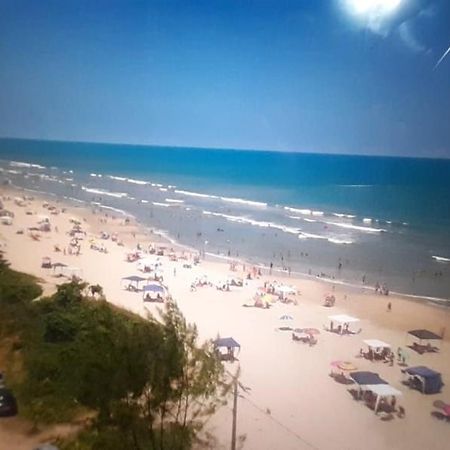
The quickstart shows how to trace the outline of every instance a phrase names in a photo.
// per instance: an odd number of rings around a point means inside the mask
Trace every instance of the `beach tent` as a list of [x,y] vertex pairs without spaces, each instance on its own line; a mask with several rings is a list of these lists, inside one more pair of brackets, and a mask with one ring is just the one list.
[[293,288],[293,287],[285,285],[275,285],[274,288],[274,293],[283,297],[290,294],[296,294],[296,289]]
[[425,394],[432,394],[439,393],[444,384],[442,381],[441,374],[438,372],[428,368],[424,366],[418,366],[414,367],[410,367],[402,371],[410,376],[410,386],[419,390]]
[[360,387],[371,386],[379,384],[389,384],[384,380],[376,373],[368,371],[358,371],[350,374],[350,376]]
[[357,371],[359,372],[354,372],[349,375],[355,382],[359,386],[360,390],[371,391],[377,396],[374,411],[376,415],[378,408],[381,398],[389,396],[393,396],[396,397],[402,395],[402,392],[391,386],[377,374],[372,372],[366,371]]
[[166,296],[166,291],[165,287],[158,283],[154,282],[147,285],[143,287],[143,300],[158,300],[163,301]]
[[336,323],[338,324],[338,329],[340,329],[340,334],[342,334],[346,325],[348,326],[349,324],[359,322],[360,320],[358,318],[344,314],[341,314],[337,315],[331,315],[327,317],[330,319],[330,328],[332,332],[334,329],[333,325]]
[[383,341],[376,339],[367,339],[362,341],[368,346],[369,350],[369,355],[371,355],[370,359],[374,359],[375,355],[378,355],[382,357],[386,355],[386,351],[387,351],[391,348],[390,344],[387,343]]
[[128,282],[128,288],[134,284],[136,285],[136,289],[140,288],[139,287],[139,283],[143,282],[141,281],[146,281],[146,278],[145,278],[135,275],[131,276],[125,277],[122,278],[122,282]]
[[[234,361],[235,357],[234,352],[236,348],[240,350],[241,347],[239,343],[231,337],[227,337],[225,338],[219,338],[214,341],[214,346],[221,360]],[[221,352],[220,349],[226,349],[226,353]]]
[[59,262],[52,264],[53,271],[54,273],[58,272],[62,274],[63,268],[67,267],[67,265],[63,263]]
[[377,384],[375,385],[369,385],[365,386],[366,390],[369,390],[374,393],[377,397],[374,410],[375,414],[377,413],[380,401],[384,397],[397,397],[402,395],[402,392],[393,387],[388,384]]
[[[426,329],[417,329],[408,331],[408,334],[419,340],[419,344],[416,342],[414,342],[412,348],[416,350],[420,353],[427,351],[434,351],[439,349],[431,346],[430,341],[441,341],[442,337],[433,332]],[[426,341],[426,346],[425,344]]]
[[216,347],[237,348],[240,348],[240,344],[233,338],[231,337],[228,337],[224,338],[219,338],[214,341],[215,348]]

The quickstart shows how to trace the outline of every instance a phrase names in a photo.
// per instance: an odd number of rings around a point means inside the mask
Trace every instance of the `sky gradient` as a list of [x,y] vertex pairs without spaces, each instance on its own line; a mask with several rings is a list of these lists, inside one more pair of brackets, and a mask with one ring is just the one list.
[[314,152],[450,157],[450,54],[435,70],[434,66],[450,45],[450,1],[402,0],[400,7],[391,17],[370,16],[360,19],[344,7],[346,0],[300,0],[116,1],[47,1],[0,0],[0,136],[9,137],[201,147],[238,148]]

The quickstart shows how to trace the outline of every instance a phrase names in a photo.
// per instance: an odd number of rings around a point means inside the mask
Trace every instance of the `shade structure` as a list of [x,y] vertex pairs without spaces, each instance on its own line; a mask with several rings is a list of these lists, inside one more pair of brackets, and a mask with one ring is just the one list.
[[162,285],[155,283],[151,283],[153,284],[149,284],[143,287],[143,291],[145,292],[164,293],[165,293],[165,289]]
[[377,374],[372,372],[366,371],[357,371],[359,372],[354,372],[350,374],[350,376],[358,385],[363,386],[370,386],[380,384],[389,384],[384,380]]
[[383,341],[375,339],[367,339],[363,341],[367,346],[373,349],[378,349],[389,348],[392,346],[391,345]]
[[421,340],[440,340],[443,338],[442,337],[433,332],[426,329],[419,329],[415,330],[411,330],[407,333]]
[[224,338],[219,338],[214,341],[214,345],[217,347],[237,348],[240,348],[240,344],[232,337],[226,337]]
[[[417,366],[405,369],[404,372],[411,376],[419,379],[421,384],[421,391],[425,394],[432,394],[440,392],[443,385],[441,374],[438,372],[425,366]],[[420,386],[416,386],[412,386],[417,388]]]
[[279,320],[282,321],[290,321],[294,320],[293,316],[285,314],[281,316],[280,316]]
[[146,280],[146,278],[135,275],[132,276],[124,277],[123,276],[122,280],[133,282],[134,282],[138,283]]
[[293,287],[285,285],[279,285],[274,287],[274,291],[281,294],[295,294],[296,292],[296,291]]
[[334,322],[342,324],[347,323],[353,323],[361,321],[358,318],[344,314],[340,314],[338,315],[334,315],[328,316],[329,319]]
[[67,264],[65,264],[60,262],[56,262],[58,263],[53,263],[52,266],[54,270],[56,268],[67,267]]

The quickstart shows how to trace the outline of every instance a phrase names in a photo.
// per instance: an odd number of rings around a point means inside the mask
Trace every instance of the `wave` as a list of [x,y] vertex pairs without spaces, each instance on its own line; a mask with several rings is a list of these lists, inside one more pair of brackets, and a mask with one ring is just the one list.
[[373,219],[369,218],[363,218],[363,223],[372,223],[373,221]]
[[284,209],[291,212],[298,213],[305,215],[310,215],[312,214],[312,210],[310,209],[299,209],[285,206]]
[[95,194],[108,196],[118,198],[123,198],[127,197],[128,193],[116,192],[112,192],[100,189],[88,188],[84,186],[81,186],[82,190],[86,192]]
[[150,184],[149,182],[142,180],[135,179],[129,178],[126,181],[129,183],[140,185],[146,185]]
[[169,190],[166,188],[160,188],[158,189],[162,192],[166,192]]
[[233,203],[249,205],[249,206],[262,207],[267,207],[267,203],[254,201],[247,200],[239,198],[220,197],[221,200],[224,201]]
[[332,238],[328,238],[328,241],[335,244],[342,245],[348,245],[353,243],[353,241],[352,240],[344,239]]
[[119,181],[126,181],[127,179],[126,177],[122,177],[109,175],[108,174],[108,178]]
[[15,167],[31,168],[42,169],[46,169],[46,167],[38,164],[26,163],[27,162],[10,161],[10,166]]
[[345,223],[331,222],[327,222],[326,220],[326,224],[335,226],[347,229],[349,229],[366,232],[371,233],[377,233],[386,232],[387,230],[380,228],[375,228],[371,227],[361,226]]
[[176,199],[167,198],[164,200],[168,203],[179,204],[184,203],[184,200],[180,200]]
[[432,258],[437,261],[440,262],[450,262],[450,258],[441,257],[439,256],[434,256],[433,254]]
[[313,211],[312,210],[311,215],[316,216],[323,216],[324,214],[324,212],[322,211]]
[[133,215],[121,209],[115,208],[110,206],[95,202],[90,202],[94,205],[99,207],[100,208],[110,210],[118,213],[125,216],[130,217],[135,217]]
[[195,197],[202,198],[209,198],[216,199],[220,198],[218,196],[205,194],[194,192],[182,190],[175,190],[174,192],[182,195]]
[[21,174],[21,172],[13,169],[9,169],[11,170],[6,170],[7,173],[14,174]]
[[340,213],[332,213],[332,215],[333,215],[340,218],[347,218],[351,219],[356,217],[355,215]]
[[158,202],[153,202],[151,203],[155,206],[166,207],[172,206],[170,204]]
[[104,176],[102,174],[90,173],[91,178],[92,177],[96,177],[101,178]]

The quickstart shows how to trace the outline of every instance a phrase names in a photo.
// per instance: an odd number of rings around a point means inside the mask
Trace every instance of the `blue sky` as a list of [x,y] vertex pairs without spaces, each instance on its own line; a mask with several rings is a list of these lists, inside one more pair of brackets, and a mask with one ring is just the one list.
[[450,1],[402,0],[398,9],[390,15],[373,13],[359,16],[344,6],[353,0],[301,0],[115,1],[46,1],[0,0],[0,136],[48,139],[207,147],[262,149],[335,153],[356,153],[450,157],[450,55],[435,69],[436,63],[450,45]]

